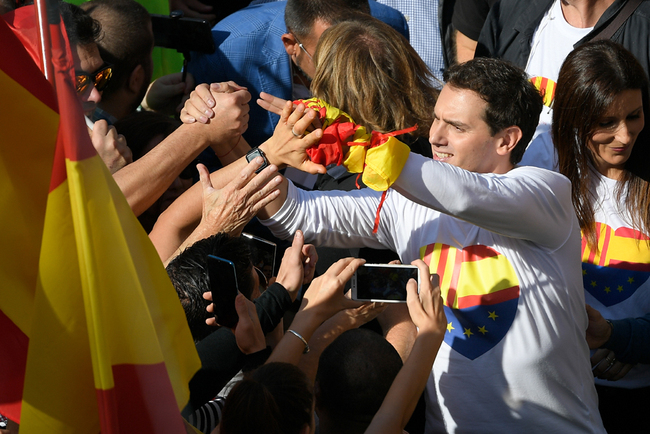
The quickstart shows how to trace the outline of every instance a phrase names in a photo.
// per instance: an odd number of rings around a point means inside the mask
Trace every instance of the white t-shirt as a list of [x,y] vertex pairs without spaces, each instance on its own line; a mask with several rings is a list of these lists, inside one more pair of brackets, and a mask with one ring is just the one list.
[[594,27],[584,28],[577,28],[570,25],[564,17],[560,0],[556,0],[541,20],[533,36],[531,44],[531,50],[525,70],[539,89],[544,92],[544,100],[545,104],[540,115],[540,121],[532,140],[520,164],[557,170],[557,162],[550,134],[550,130],[552,119],[552,108],[558,75],[563,62],[567,56],[573,49],[574,45],[592,31]]
[[[606,319],[619,319],[642,316],[650,312],[650,247],[647,241],[649,236],[632,229],[631,219],[623,204],[618,202],[615,195],[616,181],[597,174],[594,187],[597,199],[594,205],[595,219],[599,231],[598,244],[600,248],[599,252],[592,251],[583,243],[582,257],[583,275],[586,302],[601,313]],[[638,364],[622,379],[614,382],[596,379],[597,384],[613,387],[634,388],[650,386],[650,364]]]
[[334,247],[387,247],[397,252],[404,264],[421,257],[440,276],[448,327],[427,386],[427,432],[449,432],[514,433],[518,432],[603,433],[584,332],[587,324],[580,270],[580,238],[578,224],[571,202],[569,181],[560,174],[532,167],[516,168],[504,175],[478,174],[412,154],[393,189],[389,190],[381,211],[377,235],[371,233],[381,193],[366,189],[349,192],[306,192],[290,186],[285,204],[271,219],[263,221],[280,238],[288,238],[298,229],[303,229],[307,242]]

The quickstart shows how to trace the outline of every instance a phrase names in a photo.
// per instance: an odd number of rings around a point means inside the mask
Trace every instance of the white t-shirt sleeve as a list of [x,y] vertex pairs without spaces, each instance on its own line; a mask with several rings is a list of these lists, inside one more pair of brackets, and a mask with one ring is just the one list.
[[481,174],[468,171],[415,154],[411,154],[400,176],[392,187],[406,197],[422,205],[466,221],[496,233],[510,237],[529,240],[552,250],[564,244],[571,232],[576,217],[571,200],[570,182],[562,175],[546,170],[533,167],[518,167],[505,174]]
[[306,242],[313,243],[318,246],[341,247],[358,247],[362,246],[379,249],[387,248],[395,249],[393,240],[381,234],[386,232],[380,230],[378,234],[372,234],[377,209],[382,192],[376,192],[368,188],[349,192],[337,191],[305,191],[298,188],[289,181],[288,186],[287,197],[282,207],[269,219],[260,221],[272,231],[274,235],[282,239],[290,239],[298,228],[304,232]]

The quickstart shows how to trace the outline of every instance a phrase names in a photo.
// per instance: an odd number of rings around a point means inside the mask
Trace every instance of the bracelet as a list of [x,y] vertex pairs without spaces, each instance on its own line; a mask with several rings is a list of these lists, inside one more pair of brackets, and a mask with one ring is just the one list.
[[216,155],[216,152],[215,154],[217,158],[221,158],[226,156],[230,154],[239,144],[241,140],[241,134],[238,140],[234,146],[227,152],[224,154],[220,155]]
[[290,330],[286,330],[291,333],[297,337],[304,343],[305,347],[303,354],[305,354],[309,352],[310,350],[310,348],[307,342],[300,334],[293,330],[289,329]]

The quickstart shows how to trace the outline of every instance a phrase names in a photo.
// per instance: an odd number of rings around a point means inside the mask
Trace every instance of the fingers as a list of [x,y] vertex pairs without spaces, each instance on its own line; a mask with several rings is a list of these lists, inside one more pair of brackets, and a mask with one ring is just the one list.
[[365,259],[359,258],[343,258],[335,263],[327,270],[325,274],[332,276],[336,276],[341,286],[351,279],[354,273],[360,266],[366,262]]
[[622,364],[622,368],[618,371],[618,373],[611,378],[608,379],[611,381],[617,381],[626,376],[629,372],[634,366],[634,364]]
[[281,115],[284,107],[287,101],[264,92],[260,92],[260,97],[257,101],[258,105],[268,111],[278,115]]
[[186,101],[181,113],[181,120],[185,123],[193,123],[197,121],[206,124],[208,120],[214,116],[214,112],[212,109],[216,104],[215,100],[213,97],[207,84],[199,84],[190,95],[190,99]]

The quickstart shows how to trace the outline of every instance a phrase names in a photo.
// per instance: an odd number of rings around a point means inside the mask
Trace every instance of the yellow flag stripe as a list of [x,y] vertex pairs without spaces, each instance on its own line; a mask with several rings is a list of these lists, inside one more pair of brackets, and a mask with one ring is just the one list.
[[32,315],[32,306],[37,277],[39,255],[52,162],[57,133],[59,115],[52,110],[0,69],[0,99],[6,108],[0,119],[0,225],[3,229],[1,237],[0,261],[3,265],[0,289],[0,309],[28,336]]

